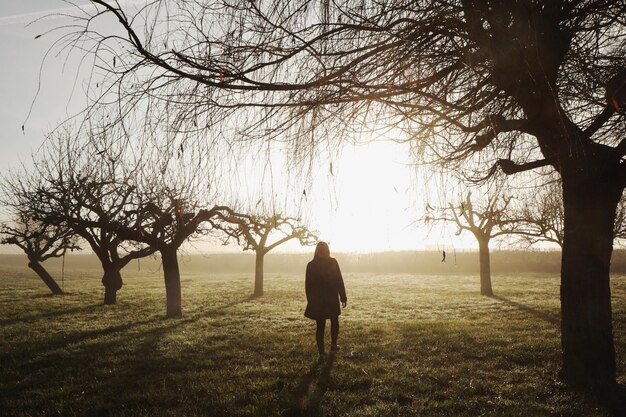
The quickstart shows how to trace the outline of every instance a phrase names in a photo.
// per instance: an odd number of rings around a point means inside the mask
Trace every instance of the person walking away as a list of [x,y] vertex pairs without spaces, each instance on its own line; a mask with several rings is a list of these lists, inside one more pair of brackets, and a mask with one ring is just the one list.
[[330,318],[331,326],[331,351],[340,350],[337,342],[339,327],[338,317],[341,313],[339,301],[344,309],[347,305],[347,300],[345,288],[341,272],[337,260],[331,257],[328,244],[324,242],[319,242],[316,247],[313,260],[308,263],[306,269],[305,288],[307,300],[307,305],[304,313],[305,317],[316,321],[316,341],[320,360],[324,359],[325,355],[324,346],[324,337],[326,320]]

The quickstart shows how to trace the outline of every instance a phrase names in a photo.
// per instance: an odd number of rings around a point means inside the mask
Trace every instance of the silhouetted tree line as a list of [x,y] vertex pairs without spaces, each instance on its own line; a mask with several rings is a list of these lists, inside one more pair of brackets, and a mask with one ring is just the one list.
[[[165,160],[160,153],[155,161],[143,149],[137,160],[128,155],[128,149],[122,142],[82,141],[72,136],[70,131],[51,135],[43,154],[34,159],[34,167],[7,175],[3,183],[4,206],[8,208],[13,221],[2,225],[3,243],[16,245],[26,252],[30,266],[56,295],[63,291],[41,264],[49,258],[64,256],[67,250],[81,250],[80,244],[89,247],[99,260],[103,269],[104,304],[116,304],[117,293],[123,286],[122,269],[132,261],[158,253],[162,265],[166,294],[167,317],[182,315],[181,281],[178,260],[180,247],[191,238],[212,234],[222,241],[247,239],[257,232],[260,238],[253,248],[262,256],[270,250],[291,239],[299,239],[302,244],[315,244],[316,238],[299,219],[276,214],[241,213],[228,206],[210,203],[216,199],[201,183],[204,177],[199,167],[187,172],[182,165]],[[262,295],[263,265],[256,263],[255,295]],[[154,170],[152,163],[166,164],[167,170]],[[268,238],[277,236],[278,240],[269,242]],[[107,144],[106,150],[97,148]]]

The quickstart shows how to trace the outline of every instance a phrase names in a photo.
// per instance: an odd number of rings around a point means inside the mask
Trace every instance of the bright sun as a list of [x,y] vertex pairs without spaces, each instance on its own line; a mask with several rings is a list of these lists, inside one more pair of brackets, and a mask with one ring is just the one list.
[[[330,173],[330,162],[319,171],[309,192],[308,210],[311,226],[320,232],[320,239],[328,241],[334,252],[367,252],[409,250],[450,250],[476,248],[475,239],[467,233],[456,237],[454,226],[439,224],[430,232],[419,220],[423,213],[425,202],[437,195],[436,183],[427,178],[430,174],[428,169],[418,172],[411,158],[409,145],[390,141],[375,141],[364,145],[346,146],[340,155],[332,160],[334,173]],[[303,250],[295,242],[281,249],[287,251]]]
[[[425,203],[437,186],[427,178],[429,170],[422,170],[419,174],[411,158],[409,145],[390,141],[377,140],[366,144],[344,146],[339,154],[331,154],[319,160],[308,178],[300,172],[290,172],[286,167],[286,155],[280,152],[272,153],[268,160],[267,154],[250,155],[228,166],[229,172],[227,182],[230,194],[245,207],[254,211],[268,212],[275,211],[290,216],[300,216],[308,227],[317,231],[320,239],[329,242],[333,252],[368,252],[410,250],[450,250],[476,247],[470,236],[455,236],[452,227],[444,226],[433,229],[429,235],[427,228],[418,220],[423,214]],[[289,252],[312,251],[310,247],[301,247],[297,241],[291,241],[280,246],[276,251]],[[196,242],[190,250],[209,251],[221,249]],[[229,251],[240,248],[225,248]]]
[[[413,168],[408,162],[408,147],[391,142],[373,142],[365,145],[346,147],[339,158],[334,164],[334,177],[327,181],[316,182],[312,190],[312,220],[316,223],[322,238],[329,241],[333,250],[342,252],[351,251],[364,252],[415,248],[419,246],[419,238],[411,225],[416,219],[416,212],[411,204],[415,200],[414,189],[411,185],[414,177]],[[327,183],[330,189],[323,193]]]

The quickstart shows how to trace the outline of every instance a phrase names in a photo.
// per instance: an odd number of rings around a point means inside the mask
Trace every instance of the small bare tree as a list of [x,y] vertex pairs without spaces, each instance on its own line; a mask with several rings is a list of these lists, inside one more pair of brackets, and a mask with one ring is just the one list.
[[252,249],[255,253],[255,277],[254,296],[258,297],[263,295],[264,277],[264,258],[267,253],[292,239],[297,239],[303,247],[316,244],[318,240],[317,236],[301,223],[301,218],[287,217],[279,213],[268,215],[253,215],[241,213],[228,209],[218,215],[218,221],[214,222],[216,228],[224,232],[227,236],[235,239],[242,246],[244,251]]
[[99,224],[100,227],[114,234],[123,241],[132,241],[149,248],[161,256],[166,294],[166,309],[168,317],[178,317],[182,315],[182,294],[178,256],[181,246],[189,240],[207,233],[211,226],[209,221],[221,211],[222,207],[214,204],[218,187],[218,177],[204,157],[187,152],[183,145],[173,146],[169,143],[158,143],[159,138],[145,137],[139,138],[139,152],[126,153],[125,168],[132,173],[133,187],[129,194],[125,210],[115,219]]
[[[564,209],[560,181],[556,180],[542,187],[540,191],[519,198],[522,203],[521,208],[513,208],[514,216],[520,220],[515,227],[514,234],[519,237],[519,241],[529,246],[544,242],[553,243],[562,248],[564,241]],[[617,205],[614,228],[614,239],[621,240],[626,238],[626,202],[623,197]]]
[[478,242],[479,250],[480,285],[481,296],[493,296],[490,266],[490,254],[489,245],[492,238],[502,236],[513,232],[513,225],[518,222],[510,218],[507,211],[512,198],[495,195],[488,198],[483,205],[475,205],[471,199],[471,192],[468,192],[465,198],[456,204],[450,203],[446,206],[434,208],[428,204],[426,208],[427,212],[424,218],[425,223],[440,222],[448,222],[454,224],[458,229],[456,233],[458,235],[465,231],[471,232]]
[[541,192],[523,196],[519,200],[521,203],[520,207],[512,209],[519,220],[515,228],[515,237],[518,243],[531,246],[541,242],[546,242],[555,244],[562,248],[564,236],[564,226],[563,222],[564,216],[560,184],[556,183],[552,183],[543,187]]
[[32,219],[31,215],[24,211],[19,211],[15,216],[13,222],[1,225],[0,233],[4,237],[0,240],[1,244],[12,244],[23,250],[28,259],[28,267],[34,271],[43,281],[53,294],[58,295],[63,294],[63,290],[42,264],[46,260],[63,256],[67,250],[79,250],[76,236],[72,230],[64,226],[57,226]]
[[78,250],[77,238],[72,230],[63,225],[54,225],[38,220],[37,207],[32,205],[36,187],[41,183],[42,179],[37,172],[29,171],[23,166],[19,171],[6,173],[0,182],[1,203],[11,220],[1,225],[0,230],[2,244],[12,244],[22,249],[28,258],[28,265],[43,281],[54,294],[63,294],[62,290],[54,279],[44,267],[42,263],[51,258],[63,256],[67,250]]

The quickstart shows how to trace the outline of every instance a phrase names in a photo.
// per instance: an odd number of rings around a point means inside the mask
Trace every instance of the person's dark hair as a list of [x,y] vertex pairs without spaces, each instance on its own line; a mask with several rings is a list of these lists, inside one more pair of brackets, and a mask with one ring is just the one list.
[[330,250],[328,244],[325,242],[321,241],[317,243],[317,244],[314,255],[314,259],[326,259],[330,258]]

